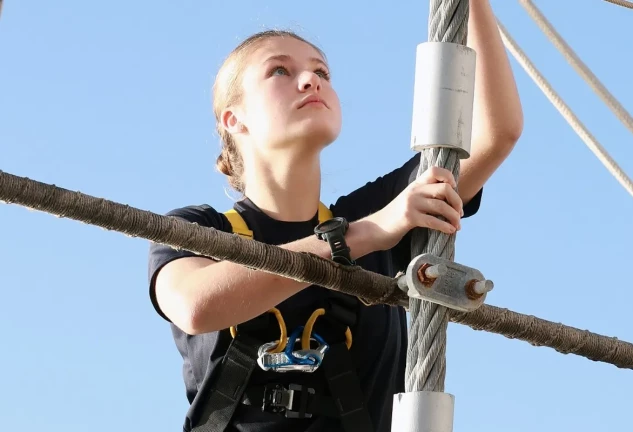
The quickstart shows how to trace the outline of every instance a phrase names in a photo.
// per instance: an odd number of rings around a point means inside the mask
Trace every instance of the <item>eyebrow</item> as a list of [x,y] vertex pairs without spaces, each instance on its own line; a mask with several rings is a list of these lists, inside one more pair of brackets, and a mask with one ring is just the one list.
[[[274,55],[266,59],[264,63],[266,63],[272,61],[285,61],[292,60],[292,59],[289,55],[281,54],[279,55]],[[310,59],[312,62],[319,63],[325,66],[326,67],[330,67],[323,60],[317,57],[311,57]]]

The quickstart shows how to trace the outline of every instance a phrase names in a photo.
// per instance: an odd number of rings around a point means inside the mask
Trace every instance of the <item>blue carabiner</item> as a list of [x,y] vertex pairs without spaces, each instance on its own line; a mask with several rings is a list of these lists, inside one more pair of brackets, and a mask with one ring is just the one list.
[[[288,338],[289,342],[285,347],[284,352],[293,364],[314,366],[321,362],[317,356],[308,354],[305,358],[298,357],[294,355],[294,346],[296,342],[304,328],[304,326],[298,326],[292,333]],[[325,341],[318,334],[314,333],[312,335],[321,345],[325,345]]]

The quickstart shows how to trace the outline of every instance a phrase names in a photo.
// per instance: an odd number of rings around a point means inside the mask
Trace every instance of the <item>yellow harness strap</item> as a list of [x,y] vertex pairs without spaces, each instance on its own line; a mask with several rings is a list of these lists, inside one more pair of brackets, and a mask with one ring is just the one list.
[[[248,239],[253,239],[253,231],[249,229],[246,223],[240,214],[236,210],[232,209],[224,213],[230,223],[232,227],[232,232],[241,236]],[[333,215],[329,208],[320,202],[318,209],[318,214],[319,224],[330,219],[334,216]]]
[[[231,224],[233,233],[237,234],[248,239],[253,239],[253,232],[248,227],[246,223],[239,213],[232,208],[224,213]],[[277,344],[269,353],[279,353],[285,349],[287,342],[287,331],[284,320],[280,312],[277,308],[272,308],[269,312],[275,315],[280,327],[280,338]],[[325,309],[320,308],[314,311],[305,326],[301,339],[302,349],[308,349],[310,345],[310,340],[313,327],[317,318],[325,313]],[[318,209],[318,218],[320,224],[334,217],[331,210],[320,201]],[[352,334],[349,326],[345,332],[347,349],[352,346]],[[236,326],[230,326],[231,337],[235,338],[237,331]],[[361,302],[365,303],[360,298]]]
[[248,227],[246,223],[239,213],[236,210],[232,209],[224,213],[230,223],[232,227],[232,232],[246,238],[251,239],[253,238],[253,232]]

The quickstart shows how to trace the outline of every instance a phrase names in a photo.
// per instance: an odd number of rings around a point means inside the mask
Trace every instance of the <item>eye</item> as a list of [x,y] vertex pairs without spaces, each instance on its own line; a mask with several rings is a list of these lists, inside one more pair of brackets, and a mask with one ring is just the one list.
[[289,75],[289,73],[287,69],[283,66],[274,66],[269,73],[269,76],[272,76],[280,74],[283,75]]
[[326,70],[322,68],[317,68],[319,69],[315,70],[315,73],[323,79],[329,81],[330,79],[330,73],[326,71]]

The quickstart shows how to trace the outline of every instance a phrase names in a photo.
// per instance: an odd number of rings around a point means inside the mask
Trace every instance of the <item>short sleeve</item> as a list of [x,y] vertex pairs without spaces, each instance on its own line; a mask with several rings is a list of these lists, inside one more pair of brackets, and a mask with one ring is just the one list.
[[[182,250],[177,250],[169,246],[152,242],[149,249],[148,266],[149,291],[150,299],[154,308],[159,315],[166,320],[170,321],[168,317],[162,312],[158,304],[155,293],[155,281],[159,271],[168,263],[180,258],[189,257],[198,257],[200,256],[190,251]],[[230,231],[230,226],[227,219],[210,206],[206,205],[190,206],[173,210],[167,213],[166,216],[173,216],[198,225],[213,228],[224,231]]]

